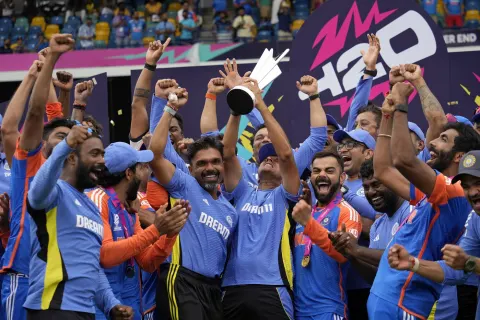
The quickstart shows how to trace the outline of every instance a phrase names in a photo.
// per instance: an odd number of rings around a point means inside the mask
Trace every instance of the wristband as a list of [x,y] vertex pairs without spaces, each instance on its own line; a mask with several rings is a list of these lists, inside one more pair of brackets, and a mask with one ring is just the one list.
[[317,94],[319,93],[315,94],[309,97],[310,101],[312,101],[318,98],[319,98],[319,94]]
[[73,109],[82,110],[80,111],[85,111],[86,108],[85,107],[80,105],[75,105],[74,103],[73,108]]
[[166,112],[172,115],[173,116],[177,115],[176,114],[176,110],[175,110],[171,107],[167,105],[167,106],[164,107],[164,112]]
[[411,269],[410,270],[415,273],[417,272],[420,266],[420,263],[418,258],[414,257],[414,263]]
[[156,65],[151,65],[147,63],[145,63],[144,68],[150,71],[155,72],[156,68]]
[[370,76],[375,77],[377,76],[377,72],[376,68],[375,70],[370,70],[364,69],[363,73]]
[[216,101],[216,95],[212,93],[207,92],[205,96],[206,99],[210,99],[211,100]]

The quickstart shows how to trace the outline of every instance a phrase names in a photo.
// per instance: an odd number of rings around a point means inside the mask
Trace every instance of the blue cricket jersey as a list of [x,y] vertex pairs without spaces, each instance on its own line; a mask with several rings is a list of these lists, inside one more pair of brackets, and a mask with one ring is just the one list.
[[180,265],[190,270],[211,278],[220,277],[223,273],[227,257],[227,253],[231,237],[236,228],[238,217],[235,209],[225,197],[220,192],[216,200],[200,186],[195,178],[179,169],[175,169],[175,173],[169,183],[164,186],[172,198],[172,203],[177,199],[184,199],[190,202],[192,209],[186,224],[180,232],[175,242],[171,256],[166,261],[170,263]]
[[238,218],[237,232],[233,235],[232,246],[224,277],[222,287],[257,284],[293,287],[293,273],[291,255],[292,251],[290,235],[295,225],[292,219],[290,209],[297,200],[302,191],[301,186],[295,195],[288,193],[282,185],[276,188],[267,190],[260,190],[256,187],[252,187],[243,177],[231,194],[224,193],[225,197],[233,202],[237,210]]
[[11,181],[10,180],[11,174],[11,170],[4,153],[0,153],[0,194],[6,193],[10,195],[10,185]]
[[398,210],[390,217],[386,214],[384,214],[379,218],[375,221],[370,230],[370,243],[369,248],[374,249],[379,249],[384,250],[388,245],[402,223],[409,215],[414,208],[405,200]]
[[383,254],[376,277],[371,290],[373,294],[382,299],[395,304],[410,314],[419,317],[428,317],[433,305],[440,295],[442,285],[407,271],[400,271],[390,268],[388,261],[388,249],[395,244],[403,245],[410,254],[419,258],[433,261],[440,260],[442,256],[441,250],[446,243],[455,243],[463,231],[464,225],[471,208],[466,199],[459,183],[452,185],[451,180],[442,174],[436,172],[437,176],[434,189],[431,195],[427,197],[411,184],[411,204],[416,206],[404,224],[399,229]]
[[99,210],[87,196],[63,180],[59,180],[65,159],[73,151],[64,140],[55,147],[51,156],[38,172],[28,193],[28,211],[32,218],[30,234],[31,238],[30,283],[28,294],[24,307],[35,310],[43,310],[52,309],[91,313],[95,313],[95,297],[101,281],[100,252],[103,236],[103,226]]

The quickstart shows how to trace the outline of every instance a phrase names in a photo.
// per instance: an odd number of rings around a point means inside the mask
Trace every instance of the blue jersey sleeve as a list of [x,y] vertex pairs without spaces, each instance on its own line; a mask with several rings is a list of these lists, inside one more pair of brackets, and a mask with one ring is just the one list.
[[257,108],[253,108],[253,110],[249,113],[246,115],[248,119],[254,128],[257,129],[260,125],[264,124],[264,120]]
[[28,200],[31,207],[35,209],[44,209],[53,204],[56,200],[58,195],[57,182],[60,177],[62,170],[64,166],[64,162],[67,157],[74,149],[70,148],[64,138],[53,150],[52,154],[44,164],[40,168],[32,182],[31,186],[28,192]]
[[375,220],[376,215],[378,214],[373,208],[365,197],[362,197],[351,191],[349,191],[344,195],[344,199],[363,217],[365,217],[371,220]]
[[188,174],[176,168],[173,176],[169,183],[163,186],[170,194],[173,198],[181,198],[185,197],[188,189],[189,184],[195,183],[198,184],[195,178]]
[[228,192],[224,189],[224,185],[222,183],[222,193],[225,198],[229,201],[233,201],[232,200],[236,203],[241,196],[247,194],[250,188],[251,188],[246,180],[242,177],[239,181],[237,186],[236,187],[232,192]]
[[303,185],[301,183],[299,188],[296,194],[292,194],[287,191],[282,184],[277,189],[282,195],[284,198],[295,203],[299,201],[299,198],[302,193],[303,189]]
[[211,131],[206,133],[202,133],[201,135],[202,139],[204,137],[215,137],[219,135],[220,133],[221,132],[217,130],[215,131]]
[[106,276],[104,272],[103,268],[100,268],[99,273],[99,278],[98,287],[95,294],[95,302],[98,308],[103,311],[104,315],[108,318],[110,317],[110,311],[117,305],[121,304],[119,300],[115,298],[115,296],[112,291],[110,285]]
[[168,101],[165,99],[157,97],[153,94],[152,99],[150,117],[150,131],[153,135],[153,133],[161,118],[163,113],[164,108],[167,104]]
[[357,85],[355,95],[349,109],[348,121],[346,126],[345,131],[350,131],[354,129],[355,121],[358,114],[359,109],[364,106],[368,105],[368,100],[372,86],[373,81],[373,77],[368,77],[367,79],[363,79],[363,74],[361,78]]
[[315,154],[323,150],[327,139],[327,127],[312,127],[310,130],[310,135],[299,148],[297,152],[294,153],[295,160],[300,177],[302,175],[306,168],[308,168],[311,164],[312,159]]

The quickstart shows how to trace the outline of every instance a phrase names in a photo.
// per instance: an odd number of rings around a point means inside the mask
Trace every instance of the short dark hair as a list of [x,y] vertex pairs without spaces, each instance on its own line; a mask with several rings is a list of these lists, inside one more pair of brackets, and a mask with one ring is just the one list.
[[455,123],[447,123],[444,128],[444,131],[451,129],[456,130],[458,134],[454,141],[454,145],[451,152],[462,152],[466,153],[473,150],[480,150],[480,136],[475,130],[472,126],[463,123],[457,122]]
[[187,150],[188,159],[190,163],[197,153],[202,150],[206,150],[212,148],[218,150],[220,153],[223,160],[223,143],[215,137],[207,136],[199,139],[194,142],[195,143],[190,144]]
[[92,124],[93,128],[99,136],[102,136],[103,132],[103,126],[91,115],[85,115],[83,121],[88,122],[89,122]]
[[345,171],[344,170],[344,163],[342,158],[336,151],[324,149],[324,150],[321,151],[316,153],[313,157],[311,165],[312,164],[313,166],[313,162],[317,159],[320,159],[330,157],[332,157],[336,159],[341,169],[341,172]]
[[172,117],[176,119],[178,123],[182,133],[183,135],[184,127],[183,117],[178,113],[177,113]]
[[[118,185],[126,176],[126,175],[125,171],[117,173],[111,174],[106,168],[100,179],[99,180],[98,184],[102,187],[106,188]],[[137,164],[132,165],[134,166],[129,167],[133,172],[134,173],[135,173]]]
[[367,105],[360,108],[357,114],[357,116],[363,113],[368,112],[372,112],[375,116],[375,120],[377,123],[377,127],[381,126],[380,125],[382,114],[381,108],[377,106],[369,101],[369,102]]
[[374,172],[373,159],[368,159],[363,162],[360,169],[360,175],[362,179],[368,179],[373,177],[374,176]]
[[76,124],[72,121],[65,118],[55,118],[50,121],[44,125],[43,138],[43,140],[47,140],[50,135],[56,128],[61,127],[66,127],[70,129]]

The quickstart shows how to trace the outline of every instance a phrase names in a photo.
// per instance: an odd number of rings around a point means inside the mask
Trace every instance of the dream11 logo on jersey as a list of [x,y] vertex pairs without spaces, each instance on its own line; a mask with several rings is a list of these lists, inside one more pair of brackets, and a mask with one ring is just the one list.
[[[381,44],[381,52],[376,66],[378,73],[374,80],[370,96],[371,100],[377,98],[376,102],[381,103],[384,93],[389,90],[388,73],[392,66],[407,63],[415,63],[421,66],[428,85],[437,96],[441,102],[447,102],[449,70],[448,55],[441,31],[417,3],[412,0],[393,1],[389,0],[337,0],[327,2],[314,12],[303,25],[292,45],[289,76],[298,79],[305,74],[309,74],[317,78],[323,106],[340,106],[340,117],[336,116],[338,120],[347,113],[354,95],[355,89],[365,67],[360,51],[368,49],[367,33],[374,33],[379,37]],[[424,119],[420,108],[414,108],[416,113],[411,117],[416,121],[419,117]],[[303,100],[308,98],[305,94],[296,91],[299,98]],[[332,108],[328,108],[327,112],[332,113]]]

